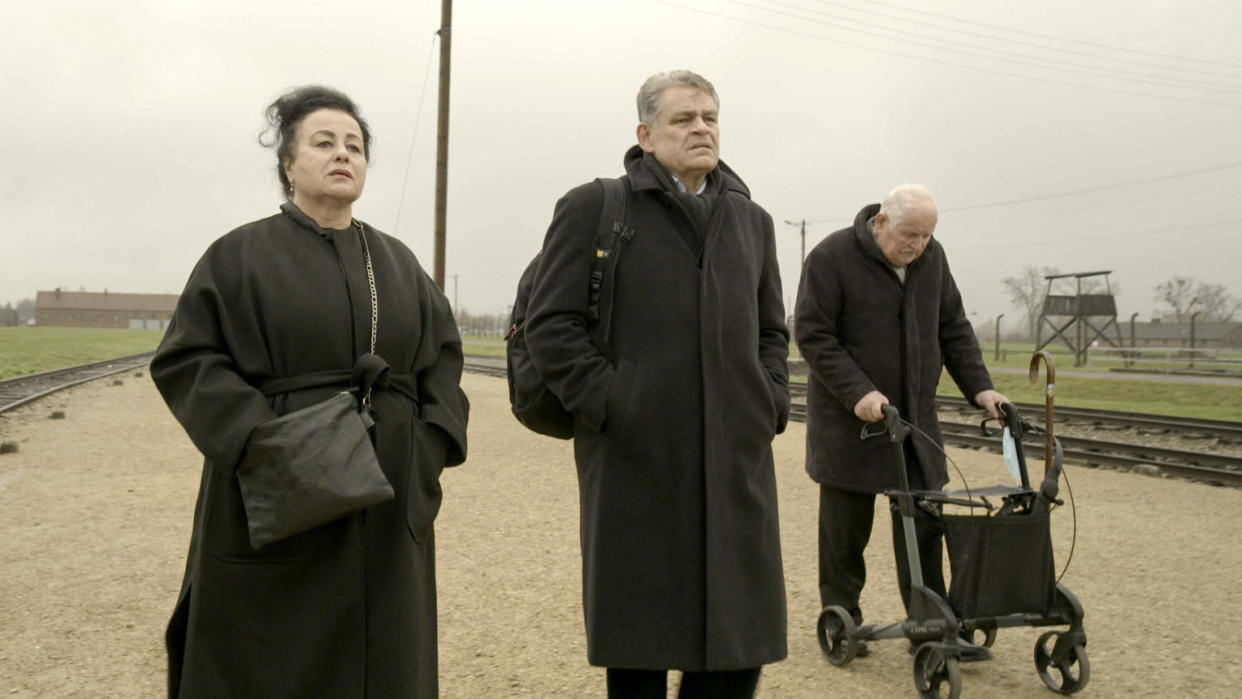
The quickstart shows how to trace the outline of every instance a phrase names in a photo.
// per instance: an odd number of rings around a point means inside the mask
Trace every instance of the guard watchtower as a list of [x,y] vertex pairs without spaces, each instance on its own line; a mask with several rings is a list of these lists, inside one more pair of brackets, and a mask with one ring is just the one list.
[[[1108,279],[1111,270],[1050,275],[1044,277],[1048,283],[1036,336],[1037,351],[1052,343],[1058,338],[1062,339],[1074,354],[1076,367],[1085,364],[1087,348],[1097,340],[1101,339],[1113,347],[1122,348],[1120,330],[1117,322],[1116,305]],[[1054,282],[1073,278],[1075,286],[1073,295],[1056,295],[1052,293]],[[1099,293],[1097,284],[1087,282],[1089,293],[1084,293],[1084,279],[1103,277],[1104,293]],[[1045,325],[1053,332],[1046,340],[1042,339]],[[1115,336],[1115,341],[1106,334],[1111,327]],[[1072,337],[1065,332],[1072,328]]]

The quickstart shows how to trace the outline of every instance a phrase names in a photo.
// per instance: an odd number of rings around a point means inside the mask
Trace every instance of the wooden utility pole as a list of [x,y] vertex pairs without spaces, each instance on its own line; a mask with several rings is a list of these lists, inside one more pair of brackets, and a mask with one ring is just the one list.
[[800,263],[805,263],[805,231],[806,223],[805,219],[798,221],[784,220],[785,225],[796,225],[800,226],[801,244],[801,250]]
[[445,285],[446,215],[449,123],[451,23],[452,0],[442,0],[442,23],[438,32],[440,43],[438,116],[437,139],[434,244],[434,280],[443,292]]

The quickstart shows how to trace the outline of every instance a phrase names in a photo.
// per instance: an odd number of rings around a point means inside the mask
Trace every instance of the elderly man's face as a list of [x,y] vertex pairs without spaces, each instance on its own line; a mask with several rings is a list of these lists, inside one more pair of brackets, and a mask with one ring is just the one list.
[[656,116],[654,125],[640,123],[638,127],[639,146],[645,151],[653,154],[659,162],[682,181],[698,181],[717,166],[719,155],[719,130],[717,118],[717,105],[710,95],[696,88],[678,86],[665,89],[660,96],[660,109]]
[[873,232],[876,242],[890,264],[896,267],[908,265],[921,255],[930,241],[937,223],[937,212],[934,205],[923,204],[909,207],[898,220],[894,220],[886,213],[881,213],[876,216],[873,227]]

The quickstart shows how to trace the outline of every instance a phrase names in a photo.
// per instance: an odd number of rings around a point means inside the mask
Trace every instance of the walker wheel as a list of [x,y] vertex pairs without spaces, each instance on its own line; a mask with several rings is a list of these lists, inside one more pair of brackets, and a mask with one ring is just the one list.
[[[1058,651],[1057,647],[1062,632],[1053,631],[1043,634],[1037,641],[1034,648],[1034,657],[1037,673],[1048,688],[1055,692],[1068,695],[1078,692],[1087,685],[1090,675],[1090,663],[1084,646],[1079,644]],[[1055,674],[1049,670],[1055,670]]]
[[[920,645],[915,654],[913,670],[915,685],[920,697],[927,699],[959,699],[962,682],[959,660],[955,657],[946,657],[940,653],[937,641],[930,641]],[[947,688],[943,686],[947,682]]]
[[851,614],[839,606],[828,606],[821,612],[817,625],[817,634],[820,647],[828,662],[836,666],[845,666],[854,659],[857,649],[854,636],[856,630]]
[[[969,631],[962,631],[961,638],[967,642],[985,647],[991,648],[994,644],[997,637],[997,631],[994,627],[990,629],[976,629]],[[980,631],[983,635],[982,641],[976,640]]]

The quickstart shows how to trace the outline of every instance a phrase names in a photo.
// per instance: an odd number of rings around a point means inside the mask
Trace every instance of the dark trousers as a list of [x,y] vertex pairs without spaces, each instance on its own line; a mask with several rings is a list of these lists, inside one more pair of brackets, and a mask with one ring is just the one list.
[[[859,600],[866,578],[864,552],[871,534],[876,495],[846,491],[821,485],[819,512],[819,581],[822,606],[838,605],[849,611],[857,624],[862,622]],[[946,595],[942,568],[942,550],[943,532],[938,522],[925,513],[916,509],[915,528],[924,586],[942,596]],[[908,612],[910,603],[910,576],[902,520],[899,512],[892,507],[892,537],[902,601]],[[922,489],[924,480],[916,467],[911,469],[911,489]]]
[[[683,672],[678,693],[679,699],[751,699],[756,691],[760,668],[731,671]],[[607,668],[607,691],[609,699],[664,699],[667,695],[667,671]]]

